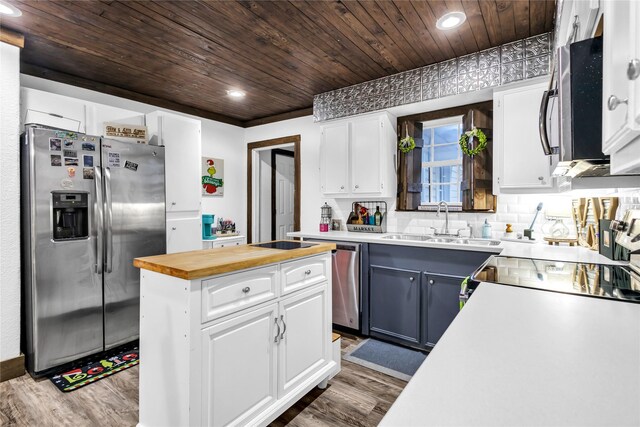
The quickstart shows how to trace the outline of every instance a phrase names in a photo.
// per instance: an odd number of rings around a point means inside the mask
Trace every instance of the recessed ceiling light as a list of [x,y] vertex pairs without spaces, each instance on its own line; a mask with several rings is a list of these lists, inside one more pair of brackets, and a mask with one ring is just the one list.
[[17,17],[21,16],[22,12],[14,6],[4,1],[0,0],[0,14],[8,16]]
[[232,89],[233,90],[227,90],[228,97],[229,96],[233,98],[241,98],[245,97],[246,93],[244,91]]
[[462,12],[448,12],[436,21],[436,27],[441,30],[447,30],[455,28],[462,24],[466,19],[466,15]]

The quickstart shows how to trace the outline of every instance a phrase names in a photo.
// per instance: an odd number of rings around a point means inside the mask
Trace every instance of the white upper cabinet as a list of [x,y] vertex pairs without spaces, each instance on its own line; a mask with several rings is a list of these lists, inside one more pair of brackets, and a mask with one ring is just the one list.
[[494,91],[494,194],[507,191],[532,193],[539,192],[548,192],[554,188],[554,180],[551,176],[551,157],[546,156],[541,147],[538,118],[542,96],[547,87],[547,83],[539,83],[502,91]]
[[[603,153],[611,155],[611,173],[640,173],[640,157],[636,155],[634,159],[628,157],[632,153],[639,153],[640,138],[640,30],[637,26],[640,22],[640,4],[636,1],[604,1],[604,14],[603,81]],[[626,155],[619,155],[622,151]]]
[[21,116],[22,124],[34,123],[77,132],[99,135],[101,133],[88,132],[92,129],[87,129],[87,103],[81,100],[39,90],[27,88],[21,88]]
[[395,168],[396,134],[389,116],[385,114],[369,115],[348,120],[344,120],[323,126],[320,153],[321,192],[326,196],[337,197],[361,197],[365,196],[388,197],[395,197]]
[[104,135],[104,123],[115,123],[142,126],[145,126],[145,115],[142,113],[95,103],[87,103],[87,133],[95,135]]
[[349,153],[350,123],[346,122],[325,126],[322,131],[320,169],[321,167],[321,191],[325,194],[334,194],[336,195],[349,193]]
[[146,120],[150,141],[165,146],[166,212],[176,212],[199,211],[201,202],[201,185],[200,181],[201,161],[201,121],[163,112],[155,112],[147,115]]

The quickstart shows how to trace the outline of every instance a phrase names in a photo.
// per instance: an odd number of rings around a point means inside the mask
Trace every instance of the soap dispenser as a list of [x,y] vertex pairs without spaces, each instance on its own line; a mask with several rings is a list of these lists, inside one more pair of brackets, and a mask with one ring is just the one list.
[[482,238],[487,238],[487,239],[492,237],[492,228],[490,224],[488,223],[488,219],[485,219],[485,221],[482,227]]

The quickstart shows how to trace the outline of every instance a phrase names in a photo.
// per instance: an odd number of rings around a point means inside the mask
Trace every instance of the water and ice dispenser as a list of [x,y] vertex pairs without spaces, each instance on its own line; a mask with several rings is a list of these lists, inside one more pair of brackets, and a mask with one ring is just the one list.
[[89,221],[89,214],[88,193],[76,192],[52,192],[52,217],[53,241],[88,238],[89,234],[89,229],[88,225]]

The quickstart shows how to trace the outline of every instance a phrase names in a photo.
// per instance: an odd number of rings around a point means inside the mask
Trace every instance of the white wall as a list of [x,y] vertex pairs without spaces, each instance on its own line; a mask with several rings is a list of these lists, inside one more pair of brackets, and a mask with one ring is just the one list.
[[320,126],[313,122],[313,116],[308,116],[249,128],[245,129],[245,139],[248,143],[258,141],[294,135],[301,135],[300,148],[301,152],[301,230],[318,230],[320,219],[320,207],[324,203],[319,191],[319,159],[320,137]]
[[20,198],[19,173],[19,92],[20,88],[19,73],[19,62],[20,48],[0,42],[0,182],[2,187],[0,195],[0,361],[11,359],[20,355],[20,291],[21,287],[20,266],[20,213],[19,202]]

